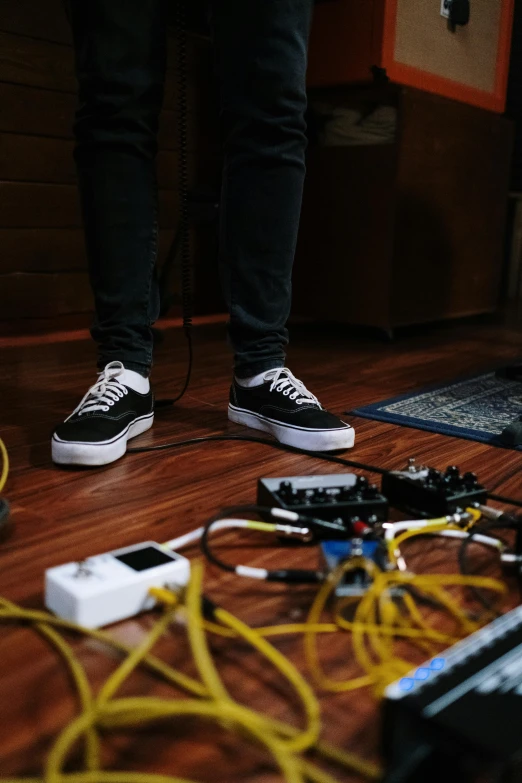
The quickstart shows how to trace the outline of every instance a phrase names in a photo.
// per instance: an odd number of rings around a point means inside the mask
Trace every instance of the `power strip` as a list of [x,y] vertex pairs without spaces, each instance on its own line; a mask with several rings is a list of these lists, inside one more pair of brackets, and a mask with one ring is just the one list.
[[190,564],[188,560],[152,541],[142,543],[92,557],[80,562],[72,562],[45,570],[45,606],[59,616],[87,628],[98,628],[136,615],[153,607],[157,601],[148,594],[151,587],[171,587],[175,589],[186,586],[190,577]]

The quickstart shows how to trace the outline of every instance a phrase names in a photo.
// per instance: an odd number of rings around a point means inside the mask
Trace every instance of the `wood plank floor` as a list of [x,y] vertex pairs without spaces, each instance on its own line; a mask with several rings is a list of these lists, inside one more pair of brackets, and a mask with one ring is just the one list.
[[[59,470],[51,464],[49,437],[53,425],[70,412],[93,379],[94,349],[82,331],[71,334],[55,332],[51,340],[32,335],[1,340],[0,433],[9,450],[12,468],[5,494],[12,503],[14,531],[0,546],[0,595],[28,606],[41,607],[44,568],[147,539],[162,541],[198,526],[223,506],[255,502],[257,477],[340,472],[344,469],[302,456],[279,453],[259,445],[232,443],[196,446],[150,454],[130,455],[110,467],[88,470]],[[469,325],[432,328],[389,345],[334,329],[317,331],[308,326],[295,327],[289,358],[291,369],[335,413],[522,356],[522,335],[499,326]],[[1,627],[0,639],[0,775],[37,775],[55,734],[77,709],[63,667],[46,645],[27,630]],[[260,754],[216,730],[201,732],[189,723],[177,729],[176,742],[165,726],[152,733],[117,737],[111,748],[111,758],[121,768],[169,773],[204,781],[275,781],[279,779]],[[410,456],[439,468],[451,463],[476,472],[489,489],[522,499],[522,454],[462,440],[355,418],[356,446],[347,457],[389,468],[401,468]],[[190,389],[178,406],[158,412],[154,429],[134,442],[138,445],[153,444],[200,435],[246,432],[225,419],[231,366],[223,322],[195,327],[195,367]],[[207,569],[205,592],[254,626],[303,618],[311,599],[311,589],[258,585]],[[298,720],[297,711],[278,679],[257,656],[228,641],[214,644],[224,677],[234,693],[252,705],[289,720]],[[378,758],[379,707],[369,692],[359,691],[354,694],[321,695],[325,737],[368,758]],[[181,330],[170,328],[158,350],[153,377],[157,397],[174,394],[182,379],[187,355]],[[262,549],[242,545],[226,554],[253,565],[313,565],[317,551]],[[436,542],[411,544],[414,566],[425,571],[442,568],[456,572],[455,549]],[[94,682],[101,682],[116,662],[87,640],[75,647]],[[358,673],[344,642],[322,645],[327,672],[339,678]],[[170,662],[190,671],[183,631],[174,630],[163,646]],[[152,622],[148,616],[120,624],[117,637],[135,644]],[[142,673],[134,675],[125,692],[162,694],[164,687]],[[276,643],[291,659],[304,669],[301,638],[286,638]],[[353,778],[337,772],[340,782]]]

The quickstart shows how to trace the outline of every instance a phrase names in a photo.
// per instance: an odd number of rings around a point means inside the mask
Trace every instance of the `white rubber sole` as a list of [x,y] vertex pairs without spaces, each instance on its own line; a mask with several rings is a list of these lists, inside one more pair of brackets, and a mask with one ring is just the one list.
[[154,420],[154,412],[135,420],[130,424],[126,430],[113,439],[95,444],[78,442],[69,442],[60,440],[55,434],[52,439],[52,459],[56,464],[65,465],[100,466],[112,463],[123,456],[126,451],[128,441],[151,428]]
[[354,429],[350,426],[333,430],[314,430],[287,425],[244,409],[238,408],[230,404],[228,408],[228,417],[230,421],[258,430],[270,433],[281,443],[310,451],[330,451],[353,448],[355,437]]

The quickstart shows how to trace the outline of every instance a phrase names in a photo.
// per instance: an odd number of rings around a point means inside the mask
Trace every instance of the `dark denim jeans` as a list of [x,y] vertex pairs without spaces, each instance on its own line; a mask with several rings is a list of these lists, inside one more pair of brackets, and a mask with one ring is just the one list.
[[[288,337],[286,326],[291,300],[291,276],[301,204],[305,164],[306,52],[313,0],[213,0],[213,23],[224,138],[224,161],[220,240],[221,278],[230,316],[229,336],[235,355],[235,373],[243,378],[284,363]],[[70,0],[79,87],[79,106],[75,122],[76,156],[96,317],[92,333],[99,346],[99,366],[115,359],[146,375],[152,363],[152,325],[158,314],[158,292],[154,275],[157,245],[157,188],[155,174],[158,119],[162,104],[166,58],[166,0]]]

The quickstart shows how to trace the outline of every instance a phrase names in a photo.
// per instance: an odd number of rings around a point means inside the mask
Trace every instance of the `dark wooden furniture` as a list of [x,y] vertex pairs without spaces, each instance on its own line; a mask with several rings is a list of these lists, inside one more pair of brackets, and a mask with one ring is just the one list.
[[391,330],[399,326],[496,311],[501,272],[508,188],[512,129],[510,122],[494,113],[408,88],[390,87],[386,93],[343,88],[311,93],[312,102],[316,97],[346,105],[386,101],[396,106],[398,121],[396,143],[384,145],[324,147],[313,146],[310,150],[294,285],[294,314]]

